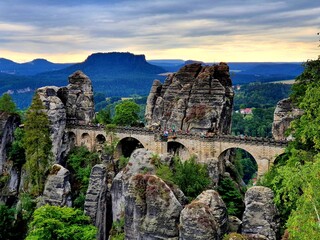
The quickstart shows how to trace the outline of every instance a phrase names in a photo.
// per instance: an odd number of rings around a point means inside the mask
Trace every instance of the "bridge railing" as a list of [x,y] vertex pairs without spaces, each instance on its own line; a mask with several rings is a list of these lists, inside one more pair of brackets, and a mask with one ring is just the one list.
[[[198,140],[206,142],[217,141],[233,142],[242,143],[247,143],[259,145],[266,145],[279,146],[283,147],[288,145],[288,140],[282,140],[278,141],[272,138],[268,138],[245,136],[223,135],[214,134],[212,135],[193,134],[189,133],[183,133],[178,131],[174,133],[170,133],[165,137],[163,132],[158,130],[151,130],[146,128],[136,127],[123,127],[119,126],[115,128],[115,132],[120,133],[134,134],[145,135],[155,135],[155,140],[160,141],[169,141],[181,139],[189,139]],[[104,125],[94,124],[81,124],[81,122],[73,122],[67,121],[67,128],[72,129],[77,128],[89,130],[101,131],[105,131]]]

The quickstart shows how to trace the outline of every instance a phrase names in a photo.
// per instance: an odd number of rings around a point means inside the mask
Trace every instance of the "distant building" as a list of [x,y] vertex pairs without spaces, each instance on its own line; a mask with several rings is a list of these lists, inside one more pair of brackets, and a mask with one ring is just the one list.
[[244,109],[240,109],[240,113],[244,115],[251,115],[252,113],[252,108],[246,108]]

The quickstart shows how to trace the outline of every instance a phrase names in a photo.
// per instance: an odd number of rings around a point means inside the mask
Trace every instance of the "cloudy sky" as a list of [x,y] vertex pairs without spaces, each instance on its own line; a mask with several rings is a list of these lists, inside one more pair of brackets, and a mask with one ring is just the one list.
[[35,58],[45,58],[54,62],[76,62],[83,61],[90,54],[94,52],[127,51],[137,54],[145,54],[148,59],[190,59],[214,62],[224,61],[228,62],[237,61],[303,61],[316,58],[320,53],[318,32],[320,31],[320,1],[314,0],[203,0],[199,1],[191,0],[0,0],[0,57],[8,58],[20,62],[30,61]]

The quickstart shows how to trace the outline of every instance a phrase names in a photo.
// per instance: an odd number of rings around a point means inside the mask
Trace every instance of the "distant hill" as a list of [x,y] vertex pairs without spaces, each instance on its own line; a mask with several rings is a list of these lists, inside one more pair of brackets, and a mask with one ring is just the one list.
[[67,67],[71,65],[73,64],[65,64],[53,63],[48,61],[44,59],[36,59],[30,62],[22,63],[17,63],[13,61],[4,58],[0,58],[0,71],[1,73],[5,73],[13,75],[17,75],[30,76],[43,72],[59,70]]
[[128,96],[132,94],[140,94],[147,95],[155,78],[163,81],[164,77],[158,74],[166,72],[163,68],[151,64],[146,61],[144,55],[135,55],[131,53],[121,53],[113,52],[111,53],[96,53],[89,56],[84,62],[75,64],[59,71],[47,72],[39,74],[35,77],[44,84],[54,83],[59,86],[66,85],[68,76],[77,70],[81,70],[92,80],[94,89],[95,91],[104,92],[108,96]]
[[[110,97],[120,96],[124,97],[136,94],[141,95],[147,95],[155,78],[164,81],[165,76],[159,74],[170,72],[175,72],[188,63],[195,61],[191,60],[186,61],[178,59],[146,60],[144,55],[136,55],[126,52],[123,53],[115,52],[109,53],[95,53],[87,57],[84,62],[73,64],[64,64],[52,63],[44,59],[36,59],[30,62],[19,64],[8,59],[0,58],[0,94],[9,91],[21,109],[29,106],[34,90],[39,87],[51,85],[60,86],[65,86],[69,75],[78,70],[82,70],[85,74],[89,76],[93,83],[94,91],[101,93],[105,96]],[[243,84],[253,82],[271,82],[279,80],[293,79],[303,71],[301,63],[229,63],[233,84]],[[202,63],[211,65],[214,63]]]
[[[0,88],[0,94],[6,91],[10,90],[14,92],[13,97],[18,103],[19,107],[25,107],[29,105],[19,104],[26,99],[30,100],[33,93],[32,91],[28,94],[24,91],[29,89],[33,90],[42,86],[52,85],[59,86],[64,86],[68,84],[68,76],[74,72],[80,70],[90,77],[93,83],[94,91],[105,93],[107,97],[118,96],[129,96],[133,94],[144,95],[148,95],[154,79],[164,80],[164,76],[158,75],[166,71],[162,68],[146,62],[144,55],[136,55],[129,53],[96,53],[89,56],[84,62],[71,65],[59,70],[53,71],[46,71],[30,76],[22,76],[14,74],[8,74],[0,75],[0,83],[4,84]],[[46,61],[34,61],[29,63],[31,68],[35,65],[42,69],[41,66],[47,66]],[[6,62],[7,66],[10,66],[10,62]],[[18,95],[18,91],[24,93]],[[24,99],[21,99],[22,95]]]

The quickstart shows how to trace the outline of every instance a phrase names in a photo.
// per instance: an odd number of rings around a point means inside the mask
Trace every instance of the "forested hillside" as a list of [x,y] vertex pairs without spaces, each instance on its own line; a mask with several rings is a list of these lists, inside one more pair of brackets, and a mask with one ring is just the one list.
[[281,214],[283,230],[287,229],[286,235],[290,239],[320,239],[320,217],[319,213],[320,209],[320,197],[319,193],[320,187],[320,106],[320,57],[316,60],[309,61],[305,63],[305,70],[302,75],[298,77],[292,89],[291,98],[296,105],[305,112],[299,119],[293,121],[291,132],[294,138],[286,150],[286,152],[270,171],[261,181],[261,184],[272,188],[275,194],[275,201]]

